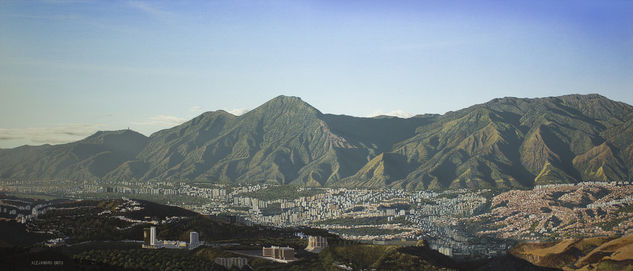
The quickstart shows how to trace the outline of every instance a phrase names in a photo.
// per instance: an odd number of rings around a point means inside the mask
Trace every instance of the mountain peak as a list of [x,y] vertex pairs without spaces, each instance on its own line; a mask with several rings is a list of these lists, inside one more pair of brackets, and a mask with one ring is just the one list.
[[195,118],[202,117],[212,117],[217,116],[232,117],[236,117],[236,115],[221,109],[214,111],[207,111],[201,114],[197,117]]
[[84,139],[81,141],[93,142],[91,141],[99,142],[103,142],[105,137],[116,137],[139,138],[146,138],[146,136],[139,133],[133,130],[129,129],[121,129],[123,130],[105,131],[98,131]]
[[280,95],[265,103],[266,104],[271,104],[279,106],[279,105],[288,106],[306,106],[313,107],[304,101],[299,97],[293,96],[288,96]]
[[301,111],[309,112],[313,113],[320,114],[322,113],[320,111],[301,99],[300,97],[280,95],[272,99],[258,107],[253,111],[261,112],[262,110],[266,112],[296,111],[294,112]]
[[571,94],[559,96],[559,98],[564,99],[581,99],[585,100],[598,99],[608,99],[606,97],[596,93],[591,93],[589,94]]
[[222,109],[220,109],[216,111],[208,111],[204,113],[207,114],[214,114],[212,113],[219,114],[223,114],[234,115]]
[[291,101],[302,101],[300,97],[296,96],[292,96],[280,95],[276,97],[270,100],[272,101],[276,100]]

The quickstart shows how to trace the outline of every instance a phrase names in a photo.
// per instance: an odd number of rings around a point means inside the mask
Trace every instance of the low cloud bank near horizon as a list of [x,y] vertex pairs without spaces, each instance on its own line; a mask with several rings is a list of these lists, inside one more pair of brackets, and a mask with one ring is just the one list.
[[237,109],[233,109],[226,111],[229,113],[238,116],[242,115],[250,111],[249,109],[243,108],[235,108]]
[[149,126],[156,126],[171,127],[179,125],[187,121],[188,121],[188,119],[181,117],[166,115],[161,115],[163,114],[159,115],[153,116],[145,120],[141,121],[135,121],[131,122],[132,125]]
[[198,105],[197,105],[190,107],[189,112],[194,113],[201,113],[203,111],[203,107]]
[[[68,123],[58,125],[38,127],[16,128],[0,128],[0,148],[12,148],[24,145],[61,144],[77,141],[85,138],[95,133],[100,130],[113,130],[103,124],[77,123]],[[160,114],[138,121],[130,121],[128,127],[145,135],[148,136],[157,131],[174,127],[184,123],[191,118]],[[392,116],[402,118],[411,118],[414,114],[400,110],[395,110],[387,112],[382,110],[377,110],[366,117],[387,116]],[[235,108],[226,111],[237,116],[243,115],[251,110],[244,108]],[[193,106],[189,108],[189,112],[195,114],[204,111],[202,106]]]
[[369,117],[386,116],[390,116],[402,118],[409,118],[414,116],[414,114],[400,110],[395,110],[387,112],[380,110],[377,110],[367,116]]
[[76,123],[72,123],[68,124],[63,124],[54,126],[42,127],[14,128],[0,128],[0,140],[1,146],[10,145],[16,145],[14,144],[4,144],[11,142],[17,142],[21,145],[28,144],[58,144],[67,143],[82,139],[97,132],[97,131],[104,126],[100,124]]

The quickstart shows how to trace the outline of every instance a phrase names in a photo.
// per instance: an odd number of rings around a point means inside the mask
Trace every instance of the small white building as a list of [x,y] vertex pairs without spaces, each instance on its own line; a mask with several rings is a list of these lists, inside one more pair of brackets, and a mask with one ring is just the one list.
[[305,249],[306,251],[314,253],[318,253],[328,245],[327,239],[326,237],[318,236],[309,236],[308,239],[308,245]]

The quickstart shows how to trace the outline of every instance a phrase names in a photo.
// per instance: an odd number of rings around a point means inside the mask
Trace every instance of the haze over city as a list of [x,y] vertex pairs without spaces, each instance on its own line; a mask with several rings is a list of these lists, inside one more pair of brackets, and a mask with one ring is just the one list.
[[443,113],[501,97],[540,97],[579,93],[598,93],[614,100],[633,104],[633,3],[629,1],[539,1],[502,3],[490,1],[264,1],[184,1],[1,1],[0,9],[0,149],[24,145],[55,144],[79,140],[99,130],[133,129],[146,135],[181,123],[204,112],[222,109],[239,115],[281,94],[300,97],[323,112],[356,116],[394,115],[404,117],[426,113]]

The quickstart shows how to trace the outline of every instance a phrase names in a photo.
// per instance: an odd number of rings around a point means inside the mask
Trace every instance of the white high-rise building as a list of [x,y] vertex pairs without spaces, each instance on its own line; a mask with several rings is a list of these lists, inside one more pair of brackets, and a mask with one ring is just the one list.
[[156,227],[152,226],[151,228],[150,226],[150,245],[155,246],[157,242],[156,233]]
[[199,236],[198,232],[192,232],[194,231],[190,232],[190,244],[189,242],[190,248],[195,248],[199,246]]

